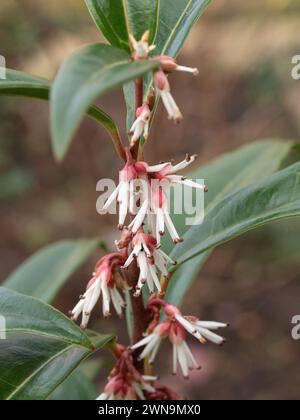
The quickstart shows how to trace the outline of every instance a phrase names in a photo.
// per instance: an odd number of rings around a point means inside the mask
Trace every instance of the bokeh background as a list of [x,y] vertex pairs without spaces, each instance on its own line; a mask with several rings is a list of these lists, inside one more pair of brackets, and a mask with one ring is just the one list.
[[[258,139],[275,138],[296,140],[300,138],[300,83],[291,78],[291,56],[300,53],[299,23],[300,5],[298,0],[218,0],[213,3],[194,29],[179,60],[185,64],[199,67],[200,76],[196,79],[179,74],[172,78],[175,94],[186,118],[179,127],[170,125],[164,111],[159,113],[152,134],[151,146],[146,149],[147,159],[152,162],[173,158],[180,159],[187,152],[199,153],[199,163],[206,162],[225,152]],[[228,343],[222,349],[209,345],[199,348],[196,342],[193,348],[203,366],[203,372],[192,374],[190,383],[169,375],[171,353],[164,349],[160,367],[161,381],[173,385],[176,390],[195,399],[298,399],[300,395],[300,343],[291,339],[291,318],[300,312],[300,219],[265,227],[218,248],[210,258],[183,304],[188,311],[232,323],[227,333]],[[85,121],[77,135],[67,159],[60,166],[54,162],[50,146],[48,104],[41,102],[0,97],[0,283],[29,256],[41,247],[64,238],[79,238],[99,235],[110,244],[116,235],[115,217],[100,217],[95,210],[97,195],[95,188],[97,180],[103,177],[115,177],[120,166],[105,132],[92,121]],[[0,0],[0,53],[6,57],[8,66],[52,79],[65,55],[84,43],[103,40],[91,20],[83,0]],[[55,305],[66,313],[72,307],[84,288],[97,254],[69,282],[56,299]],[[101,99],[100,104],[119,124],[124,134],[125,108],[121,92],[114,92]],[[93,328],[108,332],[115,331],[125,341],[124,328],[113,318],[107,322],[94,320]],[[110,367],[106,364],[100,374],[93,372],[100,389]]]

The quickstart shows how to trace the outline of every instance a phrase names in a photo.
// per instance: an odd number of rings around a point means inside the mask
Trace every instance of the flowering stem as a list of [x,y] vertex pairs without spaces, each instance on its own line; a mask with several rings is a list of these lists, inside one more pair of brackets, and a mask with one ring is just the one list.
[[164,276],[161,277],[161,288],[160,297],[164,297],[166,293],[170,280],[171,276],[171,273],[168,277]]
[[135,110],[136,110],[143,105],[143,78],[140,78],[135,81]]
[[[133,344],[139,341],[143,336],[144,330],[145,332],[149,323],[149,319],[148,314],[143,301],[143,297],[142,295],[138,297],[131,297],[132,302],[133,322],[134,322],[133,329],[133,335],[132,340]],[[131,265],[125,274],[127,278],[129,285],[134,289],[136,288],[138,281],[140,272],[135,260]],[[135,114],[137,109],[143,105],[143,85],[144,83],[143,78],[140,78],[135,81]],[[139,149],[140,143],[138,141],[131,151],[132,157],[135,161],[139,156]]]
[[[147,329],[149,323],[149,319],[148,314],[143,301],[143,296],[141,295],[138,297],[132,297],[131,293],[132,310],[133,316],[133,329],[132,344],[134,344],[142,339],[144,333]],[[124,274],[130,287],[134,290],[137,284],[139,276],[139,269],[135,260],[125,272],[124,270]]]
[[107,349],[111,351],[112,353],[116,358],[117,360],[121,355],[121,353],[120,348],[115,340],[112,340],[111,342],[106,345]]

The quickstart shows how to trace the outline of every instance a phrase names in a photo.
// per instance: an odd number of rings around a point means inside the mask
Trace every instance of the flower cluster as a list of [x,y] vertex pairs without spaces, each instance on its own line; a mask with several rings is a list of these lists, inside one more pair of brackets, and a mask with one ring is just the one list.
[[[149,38],[149,30],[143,36],[141,40],[137,41],[132,35],[130,36],[133,53],[132,55],[134,60],[143,60],[147,59],[155,61],[160,64],[160,68],[153,72],[153,81],[157,94],[162,100],[170,119],[177,123],[178,123],[182,120],[183,116],[172,95],[168,75],[175,71],[191,73],[195,76],[199,74],[198,69],[180,65],[178,65],[175,59],[167,55],[149,56],[149,55],[156,47],[153,45],[149,46],[148,42]],[[149,130],[149,126],[151,118],[151,108],[147,102],[136,111],[136,119],[131,128],[130,132],[133,136],[131,142],[133,145],[142,135],[146,139],[148,138]]]
[[119,268],[125,262],[123,254],[113,253],[107,255],[99,260],[96,265],[92,278],[89,282],[85,293],[81,296],[79,302],[71,313],[72,319],[77,320],[81,313],[82,315],[82,328],[86,328],[90,319],[91,313],[102,293],[103,305],[102,304],[104,317],[108,317],[110,314],[110,302],[112,301],[114,307],[118,315],[122,315],[122,310],[125,306],[125,302],[118,289],[124,289],[128,288],[127,284],[121,274]]
[[141,375],[139,371],[135,368],[132,353],[122,346],[119,346],[118,350],[119,352],[119,356],[117,362],[108,379],[108,382],[102,394],[98,398],[98,400],[146,400],[146,394],[154,394],[156,390],[153,384],[157,378],[152,376]]
[[[190,334],[203,344],[209,341],[219,345],[223,344],[226,340],[216,332],[228,325],[223,323],[199,320],[196,316],[184,316],[178,308],[163,299],[170,276],[170,267],[177,264],[162,250],[161,239],[167,230],[175,245],[183,241],[171,219],[168,200],[171,187],[177,184],[207,192],[207,186],[187,179],[180,173],[195,161],[197,155],[187,155],[183,161],[177,164],[168,162],[151,165],[137,157],[136,146],[141,138],[148,138],[155,97],[150,93],[145,102],[136,109],[135,119],[130,130],[130,148],[124,149],[125,165],[119,175],[119,184],[106,201],[103,210],[108,210],[113,203],[117,203],[119,214],[118,227],[122,232],[121,239],[116,242],[117,252],[109,254],[100,259],[96,265],[92,278],[88,283],[86,291],[70,314],[75,321],[82,315],[81,328],[87,327],[92,311],[101,296],[104,317],[110,316],[111,303],[120,317],[125,307],[124,290],[132,290],[132,299],[138,299],[137,304],[144,312],[144,323],[138,332],[134,343],[130,348],[116,344],[114,350],[117,361],[109,377],[108,382],[98,400],[146,400],[176,400],[181,398],[169,388],[156,384],[156,376],[140,373],[137,367],[137,360],[145,359],[145,365],[154,363],[162,342],[166,339],[173,345],[173,374],[180,367],[184,377],[188,379],[189,371],[200,368],[187,343],[186,336]],[[162,100],[170,118],[177,123],[182,119],[182,115],[171,93],[168,74],[174,71],[183,71],[197,75],[199,70],[179,65],[171,56],[148,56],[156,47],[149,44],[149,32],[145,32],[140,42],[130,35],[133,60],[154,60],[160,63],[160,67],[153,72],[153,81],[157,94]],[[145,308],[141,294],[144,284],[151,295]],[[141,331],[147,326],[143,336]]]
[[139,296],[142,288],[146,282],[150,292],[154,293],[154,286],[161,293],[161,286],[157,271],[158,270],[166,277],[170,276],[167,267],[168,263],[175,265],[176,263],[160,249],[156,240],[154,237],[140,230],[139,232],[134,235],[132,242],[133,249],[123,267],[128,268],[132,263],[135,258],[137,260],[137,264],[140,270],[140,274],[136,288],[135,296]]
[[[150,298],[149,305],[149,309],[153,310],[154,319],[144,338],[132,346],[132,351],[144,347],[142,352],[139,357],[141,359],[147,358],[150,364],[153,363],[158,352],[161,344],[164,339],[168,338],[172,345],[173,349],[173,374],[177,374],[178,363],[185,378],[189,377],[189,370],[200,369],[200,365],[198,364],[186,342],[186,332],[195,337],[199,342],[203,344],[209,341],[221,346],[226,340],[214,331],[227,327],[227,324],[209,321],[202,321],[193,316],[183,316],[177,307],[159,299],[155,295]],[[166,319],[160,323],[156,315],[162,307]]]
[[[174,243],[178,243],[182,241],[170,217],[168,201],[170,187],[178,184],[198,189],[207,193],[208,189],[206,185],[194,182],[176,173],[185,169],[195,161],[196,155],[191,156],[187,155],[183,161],[176,165],[174,165],[170,162],[163,163],[153,166],[141,161],[133,162],[130,152],[127,149],[127,162],[124,168],[120,171],[119,184],[107,200],[103,208],[103,211],[107,210],[115,200],[119,205],[119,228],[123,229],[128,214],[135,216],[128,227],[135,235],[144,223],[147,215],[148,231],[155,236],[159,244],[162,237],[167,229]],[[137,212],[136,206],[137,201],[140,204]]]

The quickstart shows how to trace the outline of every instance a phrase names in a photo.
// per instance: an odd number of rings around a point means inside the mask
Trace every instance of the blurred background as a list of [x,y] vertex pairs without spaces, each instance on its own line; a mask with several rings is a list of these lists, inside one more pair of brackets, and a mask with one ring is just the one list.
[[[275,138],[296,140],[300,138],[300,85],[291,78],[291,57],[300,53],[299,23],[300,5],[298,0],[219,0],[213,2],[190,35],[180,60],[184,64],[198,67],[201,75],[196,79],[179,74],[172,79],[175,95],[186,117],[179,127],[169,124],[164,109],[157,118],[152,134],[151,146],[145,149],[149,162],[182,158],[186,152],[198,153],[201,164],[235,148],[258,139]],[[229,342],[221,349],[210,345],[199,347],[196,342],[193,348],[203,367],[202,373],[192,374],[190,383],[170,376],[171,353],[167,349],[161,359],[161,382],[172,384],[177,391],[194,399],[298,399],[300,395],[300,343],[291,339],[291,318],[300,312],[300,219],[272,225],[249,234],[217,249],[208,261],[184,303],[189,313],[203,314],[204,318],[229,321],[232,325],[226,333]],[[67,159],[60,166],[54,162],[50,148],[48,104],[32,100],[0,97],[0,283],[29,256],[41,247],[61,239],[99,236],[111,244],[116,234],[114,216],[98,216],[95,209],[97,194],[94,187],[100,178],[116,177],[121,162],[115,157],[107,134],[95,122],[86,120],[77,135]],[[65,56],[84,43],[104,41],[92,22],[82,0],[47,1],[29,0],[2,0],[0,4],[0,53],[6,57],[8,67],[22,70],[51,79]],[[86,284],[97,254],[63,288],[54,305],[66,312],[73,306]],[[114,92],[101,99],[100,104],[119,124],[124,134],[125,108],[121,92]],[[115,331],[125,341],[124,329],[115,317],[107,322],[94,320],[93,328],[105,332]],[[100,390],[109,370],[107,365],[95,378]]]

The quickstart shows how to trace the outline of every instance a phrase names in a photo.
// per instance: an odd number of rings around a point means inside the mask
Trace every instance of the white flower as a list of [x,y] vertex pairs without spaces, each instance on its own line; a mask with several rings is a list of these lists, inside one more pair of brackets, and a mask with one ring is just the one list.
[[132,135],[131,141],[131,145],[134,146],[135,144],[141,137],[143,135],[146,140],[147,140],[149,134],[149,130],[151,114],[148,104],[145,103],[145,104],[137,109],[136,114],[136,119],[133,124],[130,130],[130,134]]
[[195,76],[199,74],[199,73],[198,69],[180,65],[177,64],[175,59],[169,56],[163,55],[159,55],[161,56],[156,56],[152,58],[152,60],[160,62],[163,71],[168,73],[169,72],[175,71],[191,73]]
[[218,330],[224,328],[228,326],[227,324],[215,322],[207,321],[201,321],[195,318],[191,317],[184,317],[180,314],[176,314],[175,317],[178,322],[182,325],[185,330],[191,334],[201,342],[206,344],[206,341],[210,341],[215,344],[220,345],[224,344],[226,340],[221,336],[212,332],[214,330]]
[[134,376],[131,381],[125,378],[120,375],[111,379],[110,380],[105,388],[104,392],[96,399],[98,400],[147,400],[143,392],[151,393],[155,392],[155,388],[148,382],[153,382],[157,380],[155,376],[139,375],[134,371]]
[[112,302],[115,309],[118,315],[121,316],[123,309],[126,305],[124,300],[117,288],[118,278],[118,273],[114,271],[117,265],[121,265],[124,261],[122,257],[118,254],[109,254],[101,259],[96,267],[96,271],[92,279],[88,284],[86,291],[71,313],[72,319],[77,320],[81,313],[82,317],[81,327],[85,329],[87,326],[92,312],[102,293],[102,308],[104,317],[108,317],[110,314],[110,303]]
[[147,165],[147,171],[148,175],[151,179],[151,208],[156,216],[155,231],[157,241],[160,242],[160,238],[165,232],[165,227],[167,228],[174,243],[182,242],[182,238],[178,234],[175,226],[171,219],[168,204],[168,196],[169,190],[172,185],[179,184],[189,187],[199,189],[204,192],[209,191],[206,185],[197,183],[182,176],[177,174],[177,172],[183,170],[195,161],[196,155],[191,156],[187,155],[185,160],[176,165],[172,165],[170,162],[152,166]]
[[152,236],[143,232],[138,232],[134,237],[132,241],[133,246],[133,250],[124,265],[124,268],[128,268],[135,259],[137,260],[137,264],[140,270],[140,274],[136,288],[136,296],[140,295],[142,287],[146,282],[150,292],[153,293],[155,288],[161,293],[161,285],[158,276],[158,270],[165,276],[169,276],[169,273],[167,269],[167,263],[175,264],[175,262],[166,255],[162,250],[158,248],[156,239]]
[[222,345],[226,340],[211,331],[227,327],[227,324],[208,321],[200,321],[194,317],[183,317],[178,308],[173,305],[168,304],[164,304],[164,311],[167,319],[157,325],[151,333],[137,343],[132,346],[133,350],[143,347],[145,347],[140,355],[140,359],[148,358],[149,363],[153,363],[163,340],[168,337],[173,347],[173,374],[177,374],[179,364],[185,378],[188,378],[189,370],[200,369],[200,368],[185,340],[186,331],[191,334],[203,344],[208,340],[216,344]]
[[171,93],[170,85],[167,77],[163,70],[160,69],[155,71],[153,76],[156,88],[161,97],[170,119],[177,123],[181,121],[183,117],[180,110],[175,101]]
[[129,156],[126,164],[124,168],[120,173],[119,178],[119,183],[117,187],[110,196],[103,207],[103,211],[107,210],[114,201],[117,201],[119,205],[119,229],[122,230],[124,226],[126,218],[128,213],[135,213],[135,205],[137,198],[137,189],[139,182],[139,172],[140,168],[143,172],[142,166],[131,162],[131,156]]
[[129,33],[130,42],[131,40],[131,45],[134,51],[133,56],[133,58],[137,60],[140,59],[144,59],[148,58],[150,52],[154,50],[157,47],[154,45],[150,45],[149,47],[149,37],[150,33],[148,29],[143,35],[140,41],[137,41],[133,35]]

